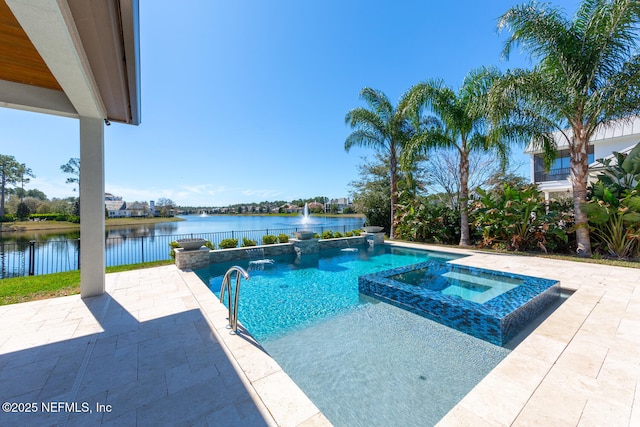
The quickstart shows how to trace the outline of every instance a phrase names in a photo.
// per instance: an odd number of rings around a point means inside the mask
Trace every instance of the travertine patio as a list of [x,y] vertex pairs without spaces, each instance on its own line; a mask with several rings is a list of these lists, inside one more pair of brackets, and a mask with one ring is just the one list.
[[[226,311],[195,274],[170,266],[107,275],[106,295],[85,300],[73,296],[0,307],[0,401],[26,404],[8,409],[39,410],[35,413],[0,413],[0,425],[266,425],[303,426],[329,425],[328,421],[259,345],[244,336],[231,336],[226,329]],[[552,260],[475,252],[472,256],[455,261],[462,264],[558,279],[564,287],[577,291],[522,342],[438,424],[443,426],[522,425],[640,425],[640,270]],[[42,408],[57,411],[42,413]]]

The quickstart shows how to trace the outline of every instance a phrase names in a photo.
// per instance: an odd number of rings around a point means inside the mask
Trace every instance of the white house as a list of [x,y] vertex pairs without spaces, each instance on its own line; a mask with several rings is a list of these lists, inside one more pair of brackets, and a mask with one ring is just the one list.
[[[551,166],[550,171],[545,171],[542,150],[535,150],[530,144],[525,151],[530,157],[530,172],[531,182],[538,184],[538,189],[545,194],[545,199],[564,197],[570,197],[572,186],[570,180],[570,161],[568,145],[567,141],[560,131],[553,133],[558,149],[558,156]],[[597,160],[609,157],[614,152],[629,152],[640,140],[640,117],[635,116],[627,120],[619,120],[597,130],[590,141],[588,148],[588,156],[591,171],[601,165]],[[570,139],[572,134],[571,130],[564,131]]]
[[140,217],[144,217],[150,214],[151,210],[145,203],[137,202],[129,202],[123,201],[122,197],[116,197],[109,193],[105,193],[105,208],[108,218],[119,218]]

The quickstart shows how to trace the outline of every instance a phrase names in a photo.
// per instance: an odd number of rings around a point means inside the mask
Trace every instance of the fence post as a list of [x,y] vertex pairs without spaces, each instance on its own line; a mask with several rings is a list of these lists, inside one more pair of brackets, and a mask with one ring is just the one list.
[[37,243],[33,240],[29,240],[29,269],[28,274],[29,276],[33,276],[35,272],[35,243]]
[[141,249],[142,259],[142,263],[144,263],[144,236],[141,236]]
[[81,267],[80,262],[81,258],[80,254],[81,250],[80,246],[81,244],[81,240],[82,239],[78,238],[78,248],[77,261],[78,269],[79,271]]

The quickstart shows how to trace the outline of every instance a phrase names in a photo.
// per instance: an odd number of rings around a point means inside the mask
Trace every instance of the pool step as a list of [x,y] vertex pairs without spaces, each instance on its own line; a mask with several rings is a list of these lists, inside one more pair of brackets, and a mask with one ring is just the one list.
[[[463,283],[453,282],[450,286],[440,291],[444,294],[457,296],[467,300],[479,303],[483,303],[518,286],[518,283],[511,283],[479,276],[472,273],[466,273],[458,271],[450,271],[441,275],[442,277]],[[465,283],[472,285],[470,286],[464,286]]]

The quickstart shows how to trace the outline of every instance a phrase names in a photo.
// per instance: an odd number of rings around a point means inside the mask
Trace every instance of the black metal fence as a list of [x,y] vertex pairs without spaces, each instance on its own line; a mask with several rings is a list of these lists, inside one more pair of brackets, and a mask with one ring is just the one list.
[[[321,234],[327,230],[343,232],[351,231],[352,226],[311,226],[305,227],[301,226],[293,228],[279,228],[255,230],[197,233],[175,235],[123,236],[106,238],[105,244],[106,266],[113,266],[165,260],[170,260],[170,242],[184,238],[202,238],[214,243],[217,249],[221,241],[225,239],[238,239],[238,246],[242,245],[244,238],[252,240],[262,246],[262,236],[284,234],[290,237],[295,231],[308,230]],[[47,274],[80,269],[80,255],[81,239],[65,239],[63,240],[8,242],[0,241],[0,279],[22,276]]]

